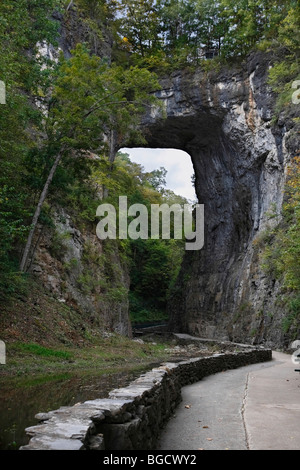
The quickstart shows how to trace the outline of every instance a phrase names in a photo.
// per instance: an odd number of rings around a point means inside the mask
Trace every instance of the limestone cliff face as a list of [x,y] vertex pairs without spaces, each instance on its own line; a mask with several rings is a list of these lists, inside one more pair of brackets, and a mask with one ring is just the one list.
[[125,336],[131,336],[131,324],[129,319],[128,302],[129,279],[128,266],[120,257],[117,246],[112,240],[109,246],[97,238],[96,227],[78,225],[66,210],[58,207],[53,218],[54,229],[40,227],[42,230],[38,236],[38,244],[33,263],[30,268],[32,274],[37,277],[52,297],[80,312],[84,312],[85,317],[97,332],[115,332]]
[[281,211],[287,164],[297,147],[293,134],[293,121],[286,119],[275,126],[271,123],[275,99],[267,85],[267,77],[270,61],[266,55],[257,53],[251,56],[245,64],[234,69],[230,68],[214,74],[206,74],[200,70],[193,73],[181,71],[161,81],[163,89],[158,95],[164,103],[167,118],[163,120],[155,109],[145,118],[144,127],[149,147],[179,148],[190,154],[194,166],[196,181],[195,185],[199,203],[205,204],[205,246],[201,251],[187,252],[184,261],[176,293],[170,301],[169,308],[171,329],[201,336],[260,343],[283,344],[284,338],[280,322],[285,312],[276,307],[275,302],[280,287],[275,280],[267,278],[259,268],[258,251],[255,241],[271,222],[270,211]]

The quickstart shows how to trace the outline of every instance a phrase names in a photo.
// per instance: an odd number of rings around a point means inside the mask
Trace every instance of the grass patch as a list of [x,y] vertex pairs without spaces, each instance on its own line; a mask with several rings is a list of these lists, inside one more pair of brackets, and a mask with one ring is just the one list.
[[44,357],[48,358],[52,357],[64,359],[71,359],[72,355],[68,352],[59,350],[55,350],[50,348],[47,348],[35,343],[19,343],[15,345],[17,349],[18,349],[23,352],[28,352],[35,355]]
[[78,374],[82,375],[97,374],[107,372],[126,370],[133,367],[144,366],[148,364],[160,362],[168,358],[167,346],[164,342],[158,343],[146,342],[142,344],[117,334],[113,334],[106,338],[99,339],[91,345],[80,347],[65,347],[63,351],[59,346],[48,347],[32,342],[7,342],[7,358],[6,365],[0,368],[0,385],[11,377],[19,378],[26,377],[32,380],[40,376],[43,382],[47,376],[49,377],[62,374]]

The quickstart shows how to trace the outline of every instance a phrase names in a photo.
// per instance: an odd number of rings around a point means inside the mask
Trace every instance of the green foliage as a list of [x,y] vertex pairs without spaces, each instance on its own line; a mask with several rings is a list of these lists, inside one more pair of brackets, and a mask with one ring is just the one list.
[[[88,244],[84,247],[82,272],[77,276],[78,285],[82,291],[88,295],[92,294],[112,306],[118,303],[127,302],[128,294],[123,281],[120,262],[129,268],[131,283],[129,296],[131,316],[134,321],[145,321],[165,319],[166,315],[165,311],[167,298],[178,274],[181,264],[184,251],[184,241],[175,239],[167,240],[127,240],[106,240],[101,243],[101,248]],[[162,168],[146,173],[141,165],[131,162],[128,155],[120,153],[112,164],[104,157],[97,159],[93,167],[91,175],[86,182],[78,181],[75,192],[71,191],[65,202],[69,210],[77,217],[76,224],[80,222],[86,227],[90,222],[90,229],[95,230],[96,208],[100,203],[109,203],[118,208],[119,196],[127,195],[128,201],[128,207],[135,203],[144,204],[150,210],[151,204],[186,204],[186,200],[170,191],[165,189],[166,170]],[[89,209],[92,218],[88,221],[83,215]],[[81,192],[87,195],[86,200],[80,197]],[[114,254],[119,251],[120,260],[116,259]],[[72,265],[67,267],[72,270]]]
[[155,97],[150,93],[159,88],[156,77],[147,70],[131,67],[127,70],[115,65],[110,66],[95,55],[91,55],[82,44],[78,44],[70,59],[61,58],[54,79],[55,86],[51,96],[49,113],[46,126],[49,141],[68,151],[72,149],[79,151],[102,152],[106,149],[102,136],[112,130],[116,131],[120,140],[126,141],[138,136],[137,123],[140,115],[143,111],[146,104],[155,103]]
[[291,7],[286,16],[279,24],[277,42],[274,47],[283,48],[284,56],[282,59],[277,61],[269,71],[269,83],[272,88],[278,95],[276,110],[277,114],[284,109],[291,106],[293,90],[292,85],[295,80],[300,79],[300,65],[299,61],[300,39],[300,35],[299,31],[300,25],[300,8],[299,4]]
[[28,233],[31,210],[31,202],[34,197],[34,192],[31,193],[23,179],[24,173],[24,159],[26,154],[35,144],[35,132],[41,126],[42,116],[41,111],[33,106],[34,97],[38,89],[43,87],[47,78],[47,73],[43,67],[46,63],[42,58],[37,56],[37,44],[46,41],[54,42],[59,27],[51,17],[51,11],[60,7],[60,0],[24,1],[12,2],[8,0],[3,0],[0,4],[0,80],[4,81],[6,86],[6,105],[0,105],[0,280],[0,298],[5,299],[15,292],[23,291],[26,279],[18,271],[18,258],[19,254],[16,249],[25,239]]
[[122,22],[122,31],[125,43],[129,43],[133,52],[138,52],[143,58],[146,54],[146,51],[155,49],[159,40],[158,35],[160,27],[160,19],[158,15],[154,0],[122,0],[120,3],[120,8],[125,19]]
[[113,17],[116,8],[114,1],[98,0],[76,0],[76,6],[80,13],[80,18],[86,26],[87,31],[89,38],[89,44],[93,53],[96,54],[101,52],[100,48],[102,44],[104,38],[103,34],[105,29],[109,29],[109,24]]
[[[180,268],[184,251],[184,243],[182,239],[156,240],[150,239],[124,240],[118,240],[119,248],[130,268],[130,310],[133,321],[147,321],[165,318],[165,308],[170,289],[174,283]],[[99,171],[95,170],[93,177],[99,185],[103,177],[108,190],[108,195],[104,202],[112,203],[117,209],[119,201],[119,196],[127,195],[128,207],[136,203],[144,204],[150,213],[151,204],[161,204],[166,203],[170,205],[176,203],[182,205],[188,203],[185,199],[176,195],[171,191],[165,189],[166,170],[162,168],[146,173],[141,165],[131,162],[127,154],[119,153],[109,172],[103,171],[100,164]]]
[[149,324],[165,322],[168,320],[168,316],[166,312],[165,308],[158,308],[157,304],[151,299],[146,299],[137,295],[132,291],[130,291],[129,294],[130,316],[133,326],[137,324]]
[[54,233],[51,240],[51,245],[49,249],[51,255],[56,258],[58,259],[62,259],[63,255],[66,253],[67,249],[65,242],[71,238],[71,236],[68,232],[64,233],[59,233],[61,232],[54,231]]
[[[295,25],[299,27],[297,13],[297,2],[290,0],[221,0],[217,1],[207,0],[144,0],[140,2],[133,0],[123,0],[118,4],[121,17],[116,24],[120,38],[119,45],[133,61],[162,71],[169,67],[182,67],[187,65],[191,66],[199,64],[203,65],[206,53],[212,53],[226,59],[244,57],[252,49],[256,47],[263,41],[270,43],[276,41],[282,45],[296,49],[296,40]],[[280,34],[278,38],[278,27],[280,27]]]
[[105,294],[105,298],[111,303],[123,303],[127,301],[128,295],[128,291],[125,287],[121,286],[119,287],[112,287],[108,288]]
[[[0,181],[1,185],[0,226],[0,257],[1,273],[0,288],[8,294],[17,289],[18,282],[22,277],[18,272],[18,262],[21,252],[14,249],[24,244],[31,228],[30,224],[38,200],[58,153],[62,152],[64,157],[56,170],[47,194],[49,205],[64,202],[68,194],[75,205],[82,208],[78,216],[82,221],[93,221],[95,207],[88,204],[94,199],[88,189],[81,189],[81,182],[88,180],[93,164],[89,152],[101,152],[107,155],[109,151],[103,139],[103,134],[113,128],[118,134],[120,139],[138,139],[137,123],[145,105],[155,101],[154,95],[148,93],[158,87],[157,80],[150,72],[132,67],[126,70],[116,65],[111,65],[90,54],[84,45],[78,44],[70,60],[61,57],[57,65],[40,54],[39,45],[50,43],[55,45],[58,33],[58,23],[53,20],[52,12],[66,6],[64,1],[56,0],[29,1],[21,0],[12,6],[11,2],[3,0],[0,5],[0,79],[6,83],[7,104],[0,107]],[[105,2],[82,2],[78,6],[83,9],[88,8],[92,20],[96,22],[98,17],[111,8]],[[39,223],[51,225],[50,211],[43,208],[39,218]]]
[[36,355],[45,357],[49,358],[52,357],[65,359],[69,359],[71,358],[71,354],[69,352],[57,350],[52,349],[44,347],[38,344],[32,343],[18,343],[16,346],[19,350],[30,353]]
[[285,202],[283,208],[283,219],[278,225],[268,232],[263,250],[262,265],[265,270],[276,279],[282,279],[284,287],[286,291],[287,314],[283,323],[283,328],[286,333],[292,326],[299,328],[300,314],[300,304],[299,300],[300,292],[300,158],[296,156],[290,167],[285,192]]
[[293,339],[298,339],[299,330],[300,316],[300,295],[298,295],[291,299],[288,303],[288,312],[285,316],[282,322],[282,329],[284,333],[290,333],[291,331],[295,334]]

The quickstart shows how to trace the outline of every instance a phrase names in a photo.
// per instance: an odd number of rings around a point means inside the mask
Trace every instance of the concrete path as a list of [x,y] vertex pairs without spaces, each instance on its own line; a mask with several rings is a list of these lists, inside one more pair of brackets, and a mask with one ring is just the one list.
[[295,367],[289,355],[273,352],[273,360],[269,362],[253,365],[212,375],[195,384],[187,386],[182,389],[182,396],[183,400],[176,411],[176,415],[168,423],[157,446],[158,450],[262,450],[300,450],[300,374],[294,371]]

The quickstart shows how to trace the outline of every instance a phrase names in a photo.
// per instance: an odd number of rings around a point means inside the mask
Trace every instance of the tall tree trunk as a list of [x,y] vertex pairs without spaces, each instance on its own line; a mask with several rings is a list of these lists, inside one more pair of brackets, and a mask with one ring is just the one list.
[[109,159],[110,163],[113,163],[115,159],[117,151],[117,134],[116,130],[112,129],[110,132],[109,152]]
[[39,200],[32,222],[32,227],[29,233],[28,237],[22,258],[20,265],[20,271],[25,273],[28,264],[28,260],[33,240],[33,238],[39,218],[43,204],[46,198],[48,193],[49,187],[53,179],[55,172],[62,157],[61,153],[57,155],[57,156],[52,167],[45,184],[42,192],[40,196]]
[[[117,133],[113,128],[110,132],[109,143],[109,154],[108,156],[110,164],[109,169],[108,177],[110,177],[110,172],[112,171],[113,167],[113,163],[114,163],[117,151]],[[108,190],[104,185],[103,187],[103,196],[105,199],[108,195]]]
[[68,6],[67,7],[66,11],[68,11],[73,7],[74,1],[75,0],[71,0]]

